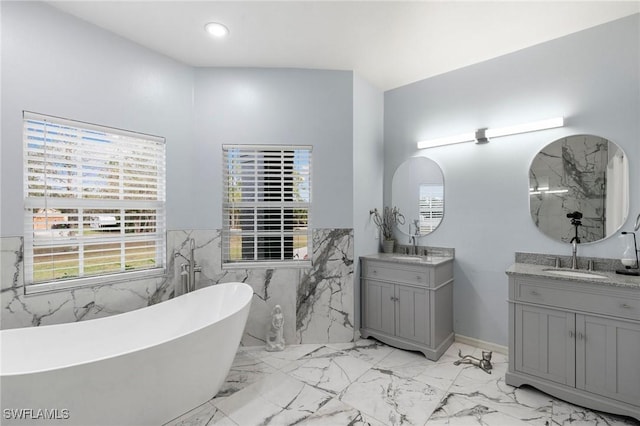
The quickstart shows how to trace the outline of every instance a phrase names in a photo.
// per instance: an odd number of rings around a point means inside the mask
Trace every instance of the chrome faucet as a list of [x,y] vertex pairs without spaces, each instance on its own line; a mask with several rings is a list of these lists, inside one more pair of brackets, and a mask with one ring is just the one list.
[[181,287],[183,294],[190,292],[195,290],[195,272],[201,272],[201,267],[197,265],[194,254],[195,250],[195,240],[191,237],[189,244],[190,249],[190,253],[189,258],[187,258],[179,252],[175,253],[174,257],[181,257],[186,260],[187,263],[181,264],[181,271],[180,275],[181,279]]
[[412,235],[409,237],[409,241],[410,247],[408,248],[410,256],[411,255],[416,255],[416,239],[414,235]]
[[412,246],[409,248],[411,256],[412,255],[418,255],[417,239],[420,235],[419,234],[419,227],[418,220],[414,220],[415,232],[414,234],[411,234],[411,229],[411,224],[409,224],[409,235],[410,233],[409,244]]
[[577,262],[577,248],[580,241],[578,234],[578,227],[582,225],[581,220],[583,215],[580,211],[576,211],[567,214],[567,218],[571,218],[571,224],[574,228],[575,232],[574,237],[569,241],[572,245],[572,256],[571,269],[578,269]]
[[195,241],[192,237],[190,240],[190,253],[189,260],[190,258],[189,267],[189,280],[188,285],[189,287],[188,292],[195,290],[195,277],[196,269],[200,270],[200,268],[196,266],[194,251],[195,253]]
[[571,269],[578,269],[577,262],[577,251],[578,245],[580,241],[579,237],[575,237],[571,239],[572,248],[572,252]]

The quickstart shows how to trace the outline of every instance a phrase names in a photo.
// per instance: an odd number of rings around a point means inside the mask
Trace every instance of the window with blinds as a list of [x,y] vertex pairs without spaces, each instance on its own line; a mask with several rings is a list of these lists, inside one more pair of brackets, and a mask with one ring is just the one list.
[[425,184],[420,184],[419,212],[420,222],[419,220],[420,234],[423,235],[428,234],[437,228],[443,218],[444,212],[444,189],[443,185]]
[[308,266],[310,262],[311,242],[309,223],[311,204],[311,160],[312,148],[308,146],[270,146],[224,145],[223,150],[223,266],[239,265],[243,267],[271,265],[279,261],[289,265]]
[[[162,138],[28,112],[24,112],[23,122],[24,164],[24,240],[25,282],[35,288],[38,284],[49,283],[51,288],[90,284],[162,272],[165,266],[165,144]],[[115,278],[114,274],[130,274]]]

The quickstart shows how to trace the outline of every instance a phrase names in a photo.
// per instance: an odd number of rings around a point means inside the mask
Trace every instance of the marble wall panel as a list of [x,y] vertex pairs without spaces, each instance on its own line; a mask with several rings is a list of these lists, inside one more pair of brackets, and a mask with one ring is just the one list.
[[196,288],[227,282],[245,282],[253,287],[254,296],[242,344],[248,346],[263,345],[273,306],[278,304],[282,307],[285,319],[284,336],[287,344],[341,342],[352,341],[354,332],[353,267],[353,231],[349,229],[324,229],[313,231],[313,266],[309,269],[284,268],[272,269],[221,269],[221,230],[177,230],[167,232],[167,273],[164,277],[69,290],[65,290],[24,296],[22,253],[22,238],[0,238],[1,245],[2,329],[82,321],[126,312],[161,302],[181,294],[180,277],[180,266],[190,255],[190,239],[195,241],[194,258],[202,270],[196,277]]
[[313,231],[313,240],[312,269],[301,272],[301,277],[297,292],[296,329],[299,343],[349,342],[353,341],[355,332],[354,305],[354,266],[353,229],[325,229]]
[[22,254],[22,238],[0,238],[1,254],[1,270],[0,281],[2,288],[0,302],[2,307],[1,324],[2,329],[55,324],[79,321],[103,317],[135,310],[153,303],[168,285],[165,279],[158,278],[116,283],[109,285],[73,289],[44,293],[25,295],[24,288]]
[[249,346],[263,345],[265,341],[265,336],[273,307],[278,304],[282,307],[284,316],[284,336],[287,344],[296,343],[295,322],[295,313],[296,305],[295,291],[299,278],[298,270],[285,268],[273,269],[258,268],[246,269],[222,269],[221,230],[196,230],[192,231],[173,231],[168,234],[168,246],[174,247],[169,254],[169,270],[175,284],[176,294],[181,294],[180,285],[180,264],[185,263],[184,257],[189,258],[190,254],[190,239],[194,239],[195,243],[194,257],[196,262],[202,269],[196,276],[196,289],[225,282],[242,282],[251,285],[254,291],[251,309],[242,341],[242,345]]

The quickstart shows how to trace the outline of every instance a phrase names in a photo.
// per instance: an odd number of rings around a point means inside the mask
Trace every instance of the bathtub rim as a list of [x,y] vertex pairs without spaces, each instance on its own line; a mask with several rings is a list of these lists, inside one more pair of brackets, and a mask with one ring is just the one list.
[[[94,363],[159,346],[168,342],[179,339],[190,334],[195,333],[241,312],[251,304],[254,294],[253,289],[249,284],[241,282],[226,282],[200,288],[192,292],[150,306],[146,306],[138,309],[104,317],[83,321],[80,323],[90,323],[96,321],[102,322],[111,320],[115,317],[120,317],[144,309],[155,308],[182,297],[194,298],[198,292],[214,291],[212,289],[218,287],[217,292],[220,286],[241,288],[244,296],[246,292],[246,301],[240,304],[238,309],[217,318],[215,322],[209,322],[197,327],[192,328],[185,332],[175,334],[168,338],[160,339],[150,344],[141,345],[131,349],[118,352],[109,352],[109,354],[95,357],[89,357],[79,362],[68,362],[64,363],[60,362],[55,365],[44,368],[6,372],[4,366],[0,363],[0,378],[41,373],[68,368],[72,368],[76,366]],[[41,329],[51,327],[60,328],[69,327],[77,324],[80,322],[68,322],[66,323],[54,324],[35,327],[23,327],[4,330],[0,330],[0,353],[3,352],[4,345],[2,335],[6,333],[16,333],[35,328]]]

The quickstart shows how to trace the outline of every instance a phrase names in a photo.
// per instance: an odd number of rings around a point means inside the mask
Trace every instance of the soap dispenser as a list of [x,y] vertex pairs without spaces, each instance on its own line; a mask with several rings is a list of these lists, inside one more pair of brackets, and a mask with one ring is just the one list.
[[640,275],[640,266],[638,258],[638,252],[636,238],[634,232],[622,232],[619,238],[622,244],[623,249],[623,253],[621,257],[621,261],[625,268],[626,269],[616,270],[616,273],[627,275]]
[[620,237],[623,241],[623,245],[624,249],[621,259],[622,264],[627,268],[638,268],[637,260],[636,255],[636,248],[634,244],[632,244],[633,240],[631,238],[627,238],[626,235],[630,235],[624,231]]

